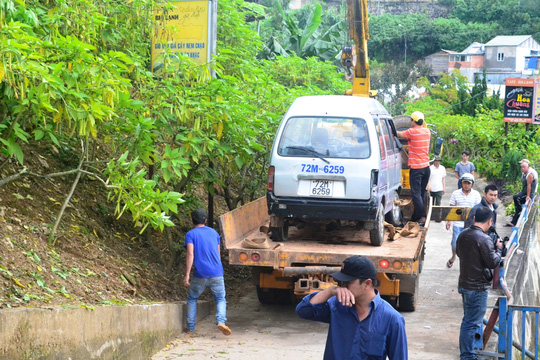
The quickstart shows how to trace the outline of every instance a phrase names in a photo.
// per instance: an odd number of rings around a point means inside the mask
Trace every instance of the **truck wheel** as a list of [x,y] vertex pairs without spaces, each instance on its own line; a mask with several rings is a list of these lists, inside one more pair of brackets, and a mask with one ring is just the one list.
[[399,296],[399,310],[405,312],[411,312],[415,311],[416,305],[416,296],[415,294],[407,293],[401,293]]
[[279,304],[288,305],[293,304],[296,299],[293,290],[287,289],[262,288],[260,286],[256,286],[258,299],[261,304],[268,305]]
[[394,309],[397,309],[397,297],[394,297],[386,295],[381,295],[381,298],[388,302]]
[[376,218],[373,229],[370,232],[370,242],[372,246],[381,246],[384,240],[384,205],[380,203],[377,213]]
[[284,223],[283,227],[272,227],[270,228],[271,232],[271,237],[273,241],[278,242],[283,242],[287,241],[288,237],[288,225]]
[[268,305],[275,304],[276,302],[276,297],[275,290],[277,289],[265,288],[261,288],[261,287],[257,285],[256,287],[258,300],[262,304]]
[[399,196],[396,191],[395,194],[392,209],[390,212],[385,215],[385,218],[387,222],[397,227],[402,225],[403,213],[401,208],[396,202],[400,203],[399,202]]
[[406,292],[400,293],[398,301],[399,301],[399,310],[405,312],[411,312],[415,311],[417,303],[417,299],[419,290],[419,275],[417,275],[415,280],[414,287],[414,293],[408,293]]

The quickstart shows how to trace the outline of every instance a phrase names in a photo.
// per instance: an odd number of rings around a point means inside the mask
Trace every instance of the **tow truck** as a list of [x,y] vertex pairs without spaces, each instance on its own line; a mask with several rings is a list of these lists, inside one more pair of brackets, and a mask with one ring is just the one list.
[[[342,218],[324,223],[300,220],[310,220],[314,217],[324,218],[324,211],[316,211],[306,208],[306,215],[287,219],[286,202],[281,208],[274,191],[273,173],[269,170],[268,197],[256,200],[219,217],[223,243],[228,252],[230,265],[251,267],[259,301],[264,304],[289,302],[315,291],[337,285],[330,275],[339,270],[344,260],[353,255],[361,255],[371,258],[377,269],[378,288],[380,295],[401,311],[414,311],[417,304],[419,285],[419,276],[422,270],[427,234],[431,220],[465,220],[468,213],[466,208],[433,207],[428,194],[425,203],[427,220],[423,228],[415,223],[408,223],[413,213],[408,177],[406,143],[402,143],[400,147],[401,156],[395,155],[400,162],[393,165],[403,168],[397,197],[392,199],[393,205],[398,206],[403,224],[409,225],[408,235],[402,229],[399,237],[395,233],[396,227],[385,223],[381,241],[373,241],[373,228],[380,229],[378,213],[376,224],[366,224],[365,218],[337,211]],[[343,49],[342,63],[352,77],[352,88],[347,95],[371,98],[377,95],[370,87],[367,51],[368,28],[367,5],[366,0],[347,0],[350,35],[355,43],[354,47]],[[354,159],[352,155],[332,157],[331,152],[319,153],[305,146],[289,146],[293,153],[281,153],[282,157],[289,157],[291,169],[301,167],[293,162],[295,156],[305,158],[310,154],[312,163],[324,165],[334,161]],[[297,181],[298,189],[294,203],[295,211],[302,207],[302,195],[306,204],[315,196],[320,203],[320,194],[305,193],[312,178],[323,177],[327,174],[294,174],[290,175]],[[391,134],[381,132],[382,119],[393,125],[392,119],[374,110],[370,110],[377,129],[378,138],[370,140],[371,153],[385,150],[394,139],[387,139]],[[410,117],[403,116],[395,123],[394,132],[410,125]],[[312,124],[319,121],[312,113],[308,119],[311,123],[308,131],[297,132],[299,137],[318,128]],[[373,189],[382,182],[376,168],[370,184]],[[346,197],[347,181],[335,176],[334,182],[341,181],[344,189],[339,196]],[[343,171],[362,172],[362,167],[351,167]],[[352,122],[356,121],[357,114],[349,114]],[[283,133],[283,123],[277,134]],[[385,211],[390,206],[387,197]],[[325,129],[334,130],[329,124]],[[272,156],[280,153],[273,150]],[[277,139],[273,147],[279,146]]]

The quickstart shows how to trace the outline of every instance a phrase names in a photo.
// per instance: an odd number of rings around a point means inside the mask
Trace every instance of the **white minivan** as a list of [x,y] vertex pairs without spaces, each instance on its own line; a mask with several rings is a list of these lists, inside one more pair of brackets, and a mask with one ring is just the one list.
[[288,226],[297,226],[307,222],[328,223],[336,220],[356,221],[365,229],[370,231],[370,243],[380,247],[384,238],[384,220],[396,225],[401,224],[402,216],[398,202],[401,189],[402,148],[392,118],[383,106],[376,99],[351,96],[329,96],[302,96],[293,102],[279,126],[270,157],[267,198],[268,210],[271,217],[270,227],[274,241],[287,241]]

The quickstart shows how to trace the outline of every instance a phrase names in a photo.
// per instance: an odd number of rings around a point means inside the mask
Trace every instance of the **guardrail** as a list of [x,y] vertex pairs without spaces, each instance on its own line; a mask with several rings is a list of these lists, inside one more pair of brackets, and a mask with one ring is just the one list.
[[[535,200],[532,200],[523,205],[521,214],[515,227],[513,227],[511,235],[506,245],[507,251],[507,255],[503,261],[503,265],[499,270],[499,285],[503,289],[506,296],[498,299],[489,320],[484,319],[484,323],[486,327],[483,338],[483,348],[485,348],[492,330],[498,334],[498,353],[492,353],[484,351],[478,352],[495,358],[503,358],[506,360],[514,360],[513,353],[514,348],[521,352],[521,360],[526,358],[537,360],[539,359],[539,322],[540,306],[527,306],[511,304],[513,298],[508,286],[504,270],[508,269],[520,244],[520,240]],[[514,328],[513,324],[515,316],[514,312],[521,312],[521,331],[520,342],[514,340]],[[534,331],[534,353],[527,349],[527,336]],[[499,322],[499,326],[494,326],[498,317]]]

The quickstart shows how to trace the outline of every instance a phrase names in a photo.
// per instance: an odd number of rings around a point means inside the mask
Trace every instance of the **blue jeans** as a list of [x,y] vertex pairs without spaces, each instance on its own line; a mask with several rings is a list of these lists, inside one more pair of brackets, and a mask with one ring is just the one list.
[[460,359],[465,360],[475,360],[477,357],[474,351],[473,346],[476,334],[480,334],[478,340],[482,340],[482,323],[487,307],[488,291],[472,291],[458,288],[458,292],[462,295],[464,315],[462,320],[459,339],[460,351]]
[[191,331],[195,330],[197,307],[197,300],[205,289],[209,288],[217,308],[216,313],[216,324],[226,324],[226,302],[225,295],[226,295],[223,275],[218,277],[204,278],[193,277],[190,282],[187,300],[187,312],[186,316],[187,324],[187,330]]
[[456,251],[457,239],[458,238],[460,233],[462,232],[464,228],[459,226],[452,225],[452,235],[451,246],[454,251]]

